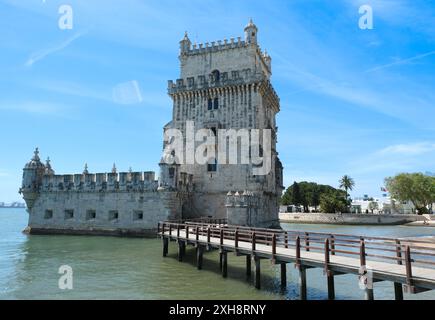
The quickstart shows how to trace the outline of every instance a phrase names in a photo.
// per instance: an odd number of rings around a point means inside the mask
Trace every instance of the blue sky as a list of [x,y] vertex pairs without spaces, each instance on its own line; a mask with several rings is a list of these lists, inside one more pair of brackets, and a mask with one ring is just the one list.
[[[86,161],[92,173],[109,171],[115,161],[119,170],[157,170],[162,144],[162,128],[171,118],[171,102],[166,93],[167,80],[179,78],[178,43],[187,29],[192,40],[199,43],[244,35],[243,29],[251,16],[258,27],[260,45],[272,56],[273,70],[272,82],[281,99],[281,111],[278,116],[279,140],[278,150],[283,163],[286,187],[294,181],[308,180],[337,186],[339,178],[347,173],[357,181],[353,196],[368,194],[379,197],[384,177],[406,171],[435,171],[435,1],[338,0],[330,1],[311,0],[261,1],[224,0],[146,1],[133,0],[113,1],[68,1],[73,9],[74,25],[72,30],[58,29],[58,7],[66,2],[50,0],[0,0],[0,129],[1,145],[0,168],[0,201],[20,200],[17,191],[21,182],[22,168],[32,155],[33,149],[38,146],[44,159],[49,155],[56,173],[80,173]],[[373,7],[374,30],[361,30],[358,26],[359,8],[364,3]]]

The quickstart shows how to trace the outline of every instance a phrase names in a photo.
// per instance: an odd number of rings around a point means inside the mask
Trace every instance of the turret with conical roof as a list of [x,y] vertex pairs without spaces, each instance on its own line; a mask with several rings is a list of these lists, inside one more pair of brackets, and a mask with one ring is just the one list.
[[180,42],[180,54],[182,55],[186,53],[190,50],[191,46],[191,42],[188,36],[187,32],[186,30],[184,37]]
[[[42,179],[46,171],[46,167],[41,161],[39,155],[39,150],[40,149],[36,148],[33,156],[29,162],[24,166],[23,171],[22,187],[20,190],[26,202],[28,208],[31,208],[35,199],[37,198],[39,187],[42,183]],[[50,164],[48,159],[48,165]],[[51,165],[50,168],[51,171]]]
[[251,18],[248,24],[245,28],[244,30],[245,32],[245,39],[246,43],[251,44],[257,44],[257,37],[258,29],[257,27],[253,22]]

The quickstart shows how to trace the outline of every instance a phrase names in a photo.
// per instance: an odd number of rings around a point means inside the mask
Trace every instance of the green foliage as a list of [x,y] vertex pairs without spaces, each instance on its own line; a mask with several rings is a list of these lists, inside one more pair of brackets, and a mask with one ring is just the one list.
[[428,213],[428,207],[435,203],[435,177],[425,175],[421,173],[404,173],[391,177],[385,178],[385,183],[392,197],[400,201],[411,201],[420,214]]
[[304,208],[304,212],[308,212],[310,206],[315,207],[317,212],[317,207],[321,206],[321,201],[322,195],[329,194],[335,197],[344,199],[345,195],[344,191],[338,190],[328,185],[320,185],[316,183],[310,182],[299,182],[301,183],[294,182],[294,184],[287,189],[284,194],[281,200],[281,205],[295,205],[297,206],[302,205]]
[[347,201],[345,197],[342,193],[342,192],[337,191],[333,192],[330,192],[322,194],[320,198],[320,206],[321,212],[326,213],[332,213],[345,212],[347,208]]

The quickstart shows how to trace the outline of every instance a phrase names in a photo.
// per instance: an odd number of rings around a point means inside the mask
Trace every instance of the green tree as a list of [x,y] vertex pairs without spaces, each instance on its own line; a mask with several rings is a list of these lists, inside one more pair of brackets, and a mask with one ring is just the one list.
[[301,205],[302,201],[302,197],[301,196],[299,184],[296,182],[295,181],[292,187],[291,200],[291,204],[297,206]]
[[340,185],[339,187],[345,190],[346,194],[346,199],[347,205],[349,208],[349,194],[348,192],[353,190],[355,183],[353,179],[349,176],[348,175],[344,175],[339,181]]
[[404,173],[396,175],[395,177],[389,177],[385,179],[385,183],[392,197],[400,201],[410,201],[414,206],[418,210],[419,214],[424,214],[429,212],[429,208],[435,201],[435,177],[428,176],[421,173]]
[[314,207],[316,212],[320,204],[320,199],[323,194],[332,194],[334,197],[344,199],[345,197],[345,192],[328,185],[323,185],[312,182],[303,181],[298,183],[296,182],[287,189],[283,195],[281,199],[281,205],[302,205],[305,212],[309,212],[309,207]]
[[342,212],[346,211],[347,203],[345,198],[338,193],[334,192],[327,192],[329,193],[325,193],[320,196],[320,208],[323,213],[335,213]]
[[375,210],[379,209],[379,207],[378,202],[374,201],[371,201],[368,206],[368,208],[371,212],[373,215],[374,211]]

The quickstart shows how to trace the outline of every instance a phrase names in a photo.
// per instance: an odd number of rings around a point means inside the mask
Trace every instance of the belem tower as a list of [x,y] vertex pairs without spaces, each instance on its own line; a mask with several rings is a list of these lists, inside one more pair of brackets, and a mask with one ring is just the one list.
[[[160,161],[160,174],[157,180],[154,172],[117,172],[115,165],[110,173],[90,173],[86,165],[82,173],[76,174],[56,175],[48,159],[45,164],[41,162],[38,149],[29,163],[24,166],[21,193],[27,205],[29,216],[27,231],[33,234],[88,234],[140,236],[153,234],[159,221],[206,217],[227,218],[229,224],[252,226],[274,227],[278,225],[279,199],[283,191],[282,168],[276,149],[277,138],[276,115],[280,109],[279,99],[270,82],[272,72],[271,57],[260,49],[257,40],[258,30],[252,19],[244,30],[246,37],[201,44],[192,44],[186,32],[180,43],[180,79],[168,82],[168,93],[173,103],[172,119],[164,128],[164,132],[170,129],[177,129],[182,133],[186,132],[186,122],[194,123],[195,129],[204,128],[215,134],[218,129],[268,129],[271,133],[271,170],[265,175],[254,175],[252,169],[257,164],[220,164],[214,158],[204,164],[167,163],[165,151]],[[163,144],[166,151],[168,144],[166,140]]]

